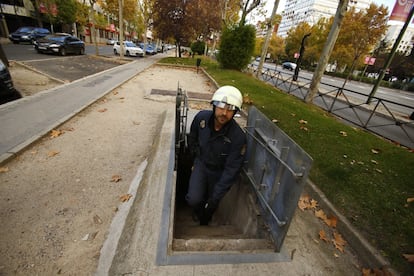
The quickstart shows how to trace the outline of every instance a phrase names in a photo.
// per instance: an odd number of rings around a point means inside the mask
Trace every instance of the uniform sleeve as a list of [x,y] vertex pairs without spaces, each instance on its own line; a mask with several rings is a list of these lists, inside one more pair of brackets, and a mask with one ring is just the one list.
[[190,129],[189,138],[188,136],[189,149],[192,156],[192,158],[194,158],[199,155],[200,150],[199,149],[198,134],[199,118],[199,114],[197,114],[194,118],[191,124]]
[[213,195],[211,200],[217,205],[222,198],[231,187],[236,180],[240,172],[244,162],[244,157],[246,145],[246,137],[244,132],[240,129],[237,139],[232,139],[231,150],[229,155],[225,163],[225,166],[221,177],[214,187]]

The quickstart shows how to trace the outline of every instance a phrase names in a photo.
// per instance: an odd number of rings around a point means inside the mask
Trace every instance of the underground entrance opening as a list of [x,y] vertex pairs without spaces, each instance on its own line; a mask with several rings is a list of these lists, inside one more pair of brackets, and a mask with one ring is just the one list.
[[[192,217],[192,211],[185,200],[192,163],[187,147],[187,122],[188,110],[185,94],[182,98],[178,92],[177,100],[175,138],[171,145],[171,150],[164,201],[161,230],[158,244],[157,265],[190,264],[207,264],[271,262],[290,261],[290,257],[283,249],[282,245],[292,219],[311,166],[311,158],[286,135],[254,107],[250,108],[245,129],[247,140],[246,162],[239,181],[235,183],[223,199],[208,226],[201,226]],[[189,117],[194,116],[197,111],[192,111]]]

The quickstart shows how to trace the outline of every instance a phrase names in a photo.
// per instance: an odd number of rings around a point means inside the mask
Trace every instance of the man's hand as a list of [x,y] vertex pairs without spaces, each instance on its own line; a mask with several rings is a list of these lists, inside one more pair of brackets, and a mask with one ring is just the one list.
[[216,204],[213,200],[209,199],[204,206],[203,215],[200,219],[200,225],[208,225],[209,221],[211,220],[212,216],[215,211],[217,207],[217,202]]

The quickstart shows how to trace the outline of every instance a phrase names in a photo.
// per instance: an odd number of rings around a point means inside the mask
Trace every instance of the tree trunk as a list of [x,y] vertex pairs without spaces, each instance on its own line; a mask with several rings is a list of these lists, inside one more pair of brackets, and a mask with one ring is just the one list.
[[334,20],[333,24],[330,31],[316,69],[313,76],[310,86],[309,91],[305,98],[305,102],[309,103],[313,101],[313,99],[318,92],[319,84],[325,70],[336,41],[339,34],[340,28],[347,9],[348,4],[348,0],[340,0],[338,6]]

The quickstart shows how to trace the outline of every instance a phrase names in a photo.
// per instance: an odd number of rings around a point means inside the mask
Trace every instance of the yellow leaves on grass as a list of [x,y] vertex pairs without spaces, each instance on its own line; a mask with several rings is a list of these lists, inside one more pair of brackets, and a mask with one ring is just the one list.
[[347,136],[347,132],[343,131],[338,132],[343,136],[346,137]]
[[380,151],[379,149],[371,149],[371,151],[373,154],[377,154],[381,152]]
[[243,103],[246,104],[250,105],[254,103],[253,102],[249,96],[250,95],[246,94],[243,96]]
[[[311,198],[307,195],[301,196],[298,202],[298,206],[302,211],[309,210],[314,211],[314,215],[318,218],[322,220],[330,229],[336,228],[338,221],[337,217],[330,215],[326,215],[324,211],[319,208],[317,201]],[[344,253],[344,246],[346,245],[346,241],[342,237],[337,231],[333,231],[332,234],[326,232],[325,230],[321,229],[318,234],[319,234],[319,239],[327,242],[331,241],[335,248],[341,252]],[[329,237],[332,236],[332,238]]]
[[308,122],[306,120],[300,119],[299,122],[300,125],[301,123],[300,129],[305,131],[309,131],[309,129],[303,125],[306,125]]

